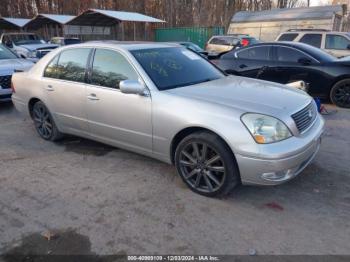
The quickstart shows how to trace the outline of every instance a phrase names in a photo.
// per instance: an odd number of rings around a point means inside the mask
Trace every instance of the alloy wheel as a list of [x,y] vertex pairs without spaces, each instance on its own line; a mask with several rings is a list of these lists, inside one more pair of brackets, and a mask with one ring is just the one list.
[[52,135],[53,131],[53,124],[50,117],[48,110],[43,106],[39,104],[34,105],[33,114],[33,118],[36,128],[40,135],[41,136],[45,139],[49,139]]
[[347,82],[339,86],[334,90],[333,99],[335,104],[342,107],[350,107],[350,82]]
[[212,193],[218,191],[225,182],[226,173],[226,169],[224,163],[220,154],[215,151],[211,146],[204,142],[191,142],[184,147],[180,153],[179,166],[184,178],[189,185],[195,189],[202,192],[207,193]]

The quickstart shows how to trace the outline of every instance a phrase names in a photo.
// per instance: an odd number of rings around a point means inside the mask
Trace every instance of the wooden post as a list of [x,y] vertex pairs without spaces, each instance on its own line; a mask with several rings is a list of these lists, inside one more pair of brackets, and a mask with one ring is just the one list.
[[122,36],[122,41],[126,40],[125,39],[124,25],[123,21],[122,23],[121,21]]
[[136,22],[133,22],[133,29],[134,37],[134,41],[136,41],[136,25],[135,27]]

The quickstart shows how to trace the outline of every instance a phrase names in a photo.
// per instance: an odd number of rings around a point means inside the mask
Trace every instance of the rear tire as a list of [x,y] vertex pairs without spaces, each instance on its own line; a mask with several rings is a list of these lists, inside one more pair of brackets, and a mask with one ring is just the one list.
[[56,141],[62,139],[64,135],[58,130],[56,125],[49,111],[43,102],[39,101],[34,104],[31,114],[35,125],[36,129],[41,138],[42,138],[49,141]]
[[191,190],[197,193],[208,197],[221,196],[228,194],[232,189],[240,183],[240,178],[238,168],[234,156],[229,148],[221,138],[212,133],[203,131],[194,133],[184,138],[177,147],[175,154],[175,164],[177,171],[183,180]]
[[330,96],[331,102],[339,107],[348,108],[350,108],[350,79],[345,79],[336,83],[333,87],[330,93]]

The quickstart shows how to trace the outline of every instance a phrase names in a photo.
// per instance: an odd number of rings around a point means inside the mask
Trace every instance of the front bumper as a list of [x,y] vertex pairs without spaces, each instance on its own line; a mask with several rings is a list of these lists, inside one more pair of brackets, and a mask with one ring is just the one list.
[[[293,137],[284,141],[270,145],[273,147],[273,155],[270,154],[271,150],[267,149],[268,145],[264,145],[265,150],[260,153],[261,157],[256,157],[246,156],[242,154],[236,154],[236,158],[239,168],[241,176],[242,184],[249,185],[277,185],[283,183],[292,179],[302,172],[315,157],[320,147],[321,141],[321,136],[323,132],[324,124],[324,119],[320,116],[318,120],[310,130],[302,137]],[[275,157],[279,154],[277,148],[279,148],[282,157]],[[285,151],[289,151],[287,156]]]
[[0,102],[12,101],[11,100],[12,89],[7,88],[5,89],[0,88]]

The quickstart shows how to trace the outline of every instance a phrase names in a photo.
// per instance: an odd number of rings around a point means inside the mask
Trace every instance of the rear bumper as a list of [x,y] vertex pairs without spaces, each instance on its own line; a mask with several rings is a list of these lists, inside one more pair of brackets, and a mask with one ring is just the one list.
[[[287,149],[290,151],[288,156],[278,157],[277,158],[262,154],[261,158],[247,156],[240,154],[236,154],[236,158],[240,171],[242,184],[249,185],[278,185],[291,180],[302,172],[314,158],[319,150],[321,142],[321,136],[323,132],[324,122],[321,116],[318,122],[316,123],[305,138],[289,138],[285,143],[281,142],[281,152],[285,153]],[[302,148],[298,148],[292,139],[298,139],[298,145],[303,144]],[[304,142],[302,144],[300,140]]]

